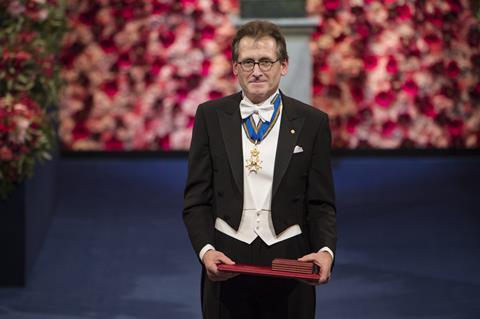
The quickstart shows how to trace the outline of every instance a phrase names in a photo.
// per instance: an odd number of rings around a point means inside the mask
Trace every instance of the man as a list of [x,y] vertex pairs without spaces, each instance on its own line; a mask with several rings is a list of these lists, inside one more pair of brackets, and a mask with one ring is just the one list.
[[280,79],[288,72],[288,57],[284,38],[277,26],[265,21],[254,21],[241,26],[233,41],[233,70],[243,91],[236,94],[201,104],[197,111],[189,156],[189,172],[186,186],[183,216],[191,242],[203,265],[202,286],[202,307],[204,318],[296,318],[315,318],[315,290],[313,286],[299,280],[241,275],[218,271],[217,264],[242,264],[271,265],[273,258],[286,258],[313,262],[321,268],[319,284],[326,283],[329,279],[334,256],[336,241],[334,191],[330,162],[330,134],[327,114],[284,95],[279,90]]

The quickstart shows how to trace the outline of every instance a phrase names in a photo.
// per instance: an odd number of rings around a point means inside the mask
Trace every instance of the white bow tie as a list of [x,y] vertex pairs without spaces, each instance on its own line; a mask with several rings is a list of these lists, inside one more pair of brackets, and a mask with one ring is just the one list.
[[264,122],[268,122],[270,121],[274,111],[274,105],[267,102],[263,104],[259,105],[256,105],[244,99],[240,102],[240,110],[242,119],[245,119],[255,113],[259,115],[260,119]]

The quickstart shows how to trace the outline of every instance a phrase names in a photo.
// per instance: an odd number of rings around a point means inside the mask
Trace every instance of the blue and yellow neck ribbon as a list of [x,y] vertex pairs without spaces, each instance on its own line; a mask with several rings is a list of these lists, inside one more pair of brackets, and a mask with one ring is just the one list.
[[279,116],[282,104],[280,94],[276,94],[270,103],[274,105],[274,111],[270,120],[271,121],[265,121],[259,120],[258,124],[255,124],[254,120],[252,115],[251,115],[243,121],[243,127],[245,131],[247,136],[251,142],[255,144],[259,144],[270,132],[274,126]]

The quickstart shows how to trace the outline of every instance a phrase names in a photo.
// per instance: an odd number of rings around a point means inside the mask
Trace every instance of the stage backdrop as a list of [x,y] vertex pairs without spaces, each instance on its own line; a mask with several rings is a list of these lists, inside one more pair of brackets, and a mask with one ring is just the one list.
[[[434,0],[375,1],[371,0],[307,0],[307,14],[320,17],[320,23],[311,40],[314,74],[312,90],[314,105],[330,115],[334,148],[370,148],[385,149],[408,148],[480,148],[480,22],[475,16],[475,1],[459,0],[438,1]],[[139,1],[127,0],[69,1],[70,31],[66,37],[62,54],[63,74],[66,84],[60,108],[60,134],[65,150],[186,150],[189,146],[194,115],[198,104],[206,100],[233,93],[238,89],[230,65],[231,50],[230,43],[235,30],[230,17],[239,14],[238,0],[171,0]]]

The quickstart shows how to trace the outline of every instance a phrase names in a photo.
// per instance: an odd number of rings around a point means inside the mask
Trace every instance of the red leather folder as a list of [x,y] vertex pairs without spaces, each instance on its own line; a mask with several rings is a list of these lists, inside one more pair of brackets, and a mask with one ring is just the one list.
[[319,274],[313,273],[311,274],[299,273],[287,271],[272,270],[272,268],[268,266],[260,266],[241,264],[228,265],[226,264],[219,264],[217,266],[220,271],[225,271],[237,273],[241,274],[245,274],[261,276],[269,276],[276,277],[293,278],[302,279],[313,282],[318,281],[320,277]]

